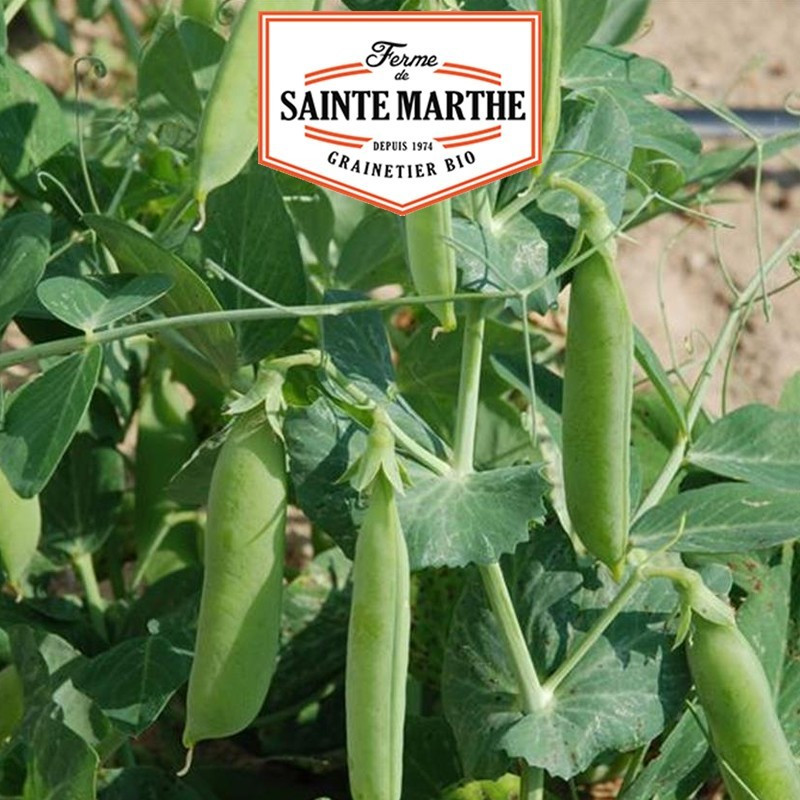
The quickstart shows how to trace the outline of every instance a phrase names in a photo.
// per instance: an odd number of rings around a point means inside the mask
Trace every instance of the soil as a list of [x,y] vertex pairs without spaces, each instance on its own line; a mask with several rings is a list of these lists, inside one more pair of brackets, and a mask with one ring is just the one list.
[[[680,215],[668,215],[631,232],[636,241],[621,243],[621,266],[635,321],[667,363],[682,363],[703,358],[711,341],[725,320],[732,299],[719,264],[723,263],[740,288],[758,269],[755,205],[751,181],[737,182],[721,187],[705,211],[734,226],[718,232],[720,258],[715,252],[712,228]],[[630,49],[663,62],[671,69],[675,85],[707,100],[722,101],[733,107],[783,108],[789,94],[800,92],[800,63],[797,33],[800,22],[800,0],[654,0],[643,33]],[[785,380],[800,369],[800,315],[796,314],[800,293],[800,284],[773,297],[769,322],[761,306],[756,307],[738,342],[726,395],[728,409],[752,402],[776,403]],[[764,259],[797,228],[800,221],[800,151],[796,150],[787,157],[770,161],[763,187],[761,209]],[[722,381],[716,376],[709,405],[713,412],[720,411]],[[768,282],[772,288],[793,278],[787,263]],[[661,301],[658,286],[659,271],[662,276]],[[729,143],[740,147],[746,140]]]

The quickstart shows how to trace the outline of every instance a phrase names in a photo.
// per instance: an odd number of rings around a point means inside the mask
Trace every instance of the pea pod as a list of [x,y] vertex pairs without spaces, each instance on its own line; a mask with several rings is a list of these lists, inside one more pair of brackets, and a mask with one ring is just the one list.
[[[404,219],[407,260],[415,289],[419,295],[452,295],[456,292],[457,276],[454,250],[448,239],[452,238],[452,221],[450,200],[446,200],[407,215]],[[429,309],[437,317],[445,331],[453,331],[457,325],[453,301],[429,304]]]
[[246,0],[227,43],[201,118],[195,159],[194,194],[200,207],[202,222],[206,197],[211,191],[233,179],[245,165],[256,147],[258,135],[258,12],[280,10],[307,11],[312,9],[314,0],[297,0],[291,3],[278,0]]
[[374,480],[368,508],[357,541],[353,575],[354,588],[348,635],[346,678],[347,751],[351,794],[354,800],[399,800],[401,792],[404,717],[410,623],[409,572],[408,556],[395,501],[394,489],[382,472]]
[[205,548],[205,569],[197,631],[195,655],[189,680],[186,723],[182,740],[190,751],[199,740],[230,736],[251,724],[263,704],[274,670],[278,653],[285,542],[284,537],[287,497],[287,482],[283,444],[267,423],[254,424],[248,417],[238,417],[222,447],[213,470],[209,493]]
[[776,713],[772,691],[760,661],[744,636],[734,624],[718,624],[693,614],[693,630],[687,645],[687,654],[698,697],[708,720],[713,747],[720,763],[725,784],[732,800],[786,800],[800,797],[800,774]]
[[136,471],[134,517],[138,558],[147,566],[143,573],[151,582],[169,571],[170,559],[155,553],[162,545],[169,523],[168,515],[176,509],[176,504],[169,499],[165,490],[170,480],[192,454],[197,444],[196,435],[186,402],[172,376],[162,354],[158,354],[152,361],[147,382],[143,391],[139,415],[136,455]]
[[6,739],[13,734],[23,717],[24,711],[24,702],[22,682],[15,666],[9,665],[0,670],[0,744]]
[[15,593],[20,596],[21,586],[33,557],[37,549],[41,532],[41,513],[38,495],[32,498],[23,498],[18,495],[8,481],[4,473],[0,470],[0,565],[5,573],[7,582]]
[[633,327],[624,291],[614,265],[616,250],[613,240],[613,226],[606,214],[601,201],[582,187],[565,178],[551,179],[555,188],[565,188],[579,196],[582,216],[581,229],[587,246],[597,249],[575,268],[571,285],[564,376],[562,419],[564,487],[568,512],[576,533],[589,552],[610,567],[617,577],[621,573],[626,552],[629,522],[629,451],[631,419],[633,366]]

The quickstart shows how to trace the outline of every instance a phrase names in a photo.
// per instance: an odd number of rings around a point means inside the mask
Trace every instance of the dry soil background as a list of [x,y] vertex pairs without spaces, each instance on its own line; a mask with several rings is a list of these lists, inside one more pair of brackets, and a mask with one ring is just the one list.
[[[630,47],[641,55],[656,58],[670,67],[676,84],[707,100],[724,101],[732,106],[782,108],[791,92],[800,92],[800,0],[654,0],[644,34]],[[664,358],[669,358],[669,340],[679,362],[707,352],[707,338],[713,336],[724,321],[730,299],[715,253],[710,229],[671,214],[632,232],[636,243],[624,243],[621,249],[623,277],[629,292],[634,318]],[[729,408],[753,401],[775,403],[784,381],[800,368],[800,283],[773,298],[774,306],[769,324],[760,310],[755,313],[739,341],[728,392]],[[751,276],[757,264],[753,191],[739,181],[722,187],[717,193],[718,203],[706,210],[737,227],[719,233],[720,250],[727,267],[740,284]],[[764,252],[768,254],[800,225],[800,153],[794,151],[789,157],[772,160],[763,189]],[[660,311],[657,275],[660,259],[663,272],[662,294],[669,337]],[[792,278],[787,265],[769,282],[774,287]],[[710,410],[719,410],[721,382],[716,380]]]

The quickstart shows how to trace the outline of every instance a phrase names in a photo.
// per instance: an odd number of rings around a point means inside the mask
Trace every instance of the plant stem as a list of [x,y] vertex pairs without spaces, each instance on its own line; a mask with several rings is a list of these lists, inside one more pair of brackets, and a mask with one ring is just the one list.
[[[397,443],[422,464],[426,466],[438,475],[443,475],[450,472],[450,465],[436,456],[417,442],[398,426],[387,413],[385,421]],[[347,379],[330,360],[317,351],[319,355],[318,364],[335,383],[349,395],[355,405],[373,409],[378,407],[378,403]],[[309,355],[315,351],[308,351]]]
[[458,398],[458,412],[456,421],[453,464],[455,471],[460,475],[465,475],[471,472],[474,466],[474,448],[479,400],[481,369],[485,323],[482,305],[472,305],[468,309],[465,323]]
[[639,587],[645,576],[637,568],[611,603],[577,646],[544,683],[544,690],[553,694],[562,682],[579,663],[621,612],[631,597]]
[[521,696],[524,713],[533,713],[546,707],[553,694],[541,685],[524,638],[502,570],[498,563],[479,566],[480,573],[490,606],[499,625]]
[[163,317],[43,343],[0,354],[0,369],[41,358],[67,354],[82,350],[96,344],[104,344],[146,334],[152,334],[164,331],[227,322],[231,323],[257,320],[337,316],[356,312],[449,301],[483,302],[492,299],[506,299],[519,296],[518,289],[484,294],[466,293],[450,295],[413,296],[380,300],[361,300],[330,304],[287,306],[280,309],[263,307],[214,311]]
[[[550,697],[541,686],[500,565],[496,563],[478,566],[490,606],[500,629],[521,698],[525,714],[537,712],[547,705]],[[453,466],[459,475],[468,475],[473,469],[474,449],[483,349],[484,319],[482,306],[469,306],[464,328],[464,343],[462,353],[454,447]],[[527,769],[522,774],[525,782],[534,781],[532,789],[535,793],[543,779],[542,774],[526,776]]]
[[541,768],[533,767],[526,764],[522,768],[521,774],[520,791],[519,796],[520,800],[544,800],[544,772]]
[[91,553],[86,552],[73,559],[73,565],[84,589],[85,599],[91,621],[96,631],[102,638],[107,639],[108,635],[104,615],[105,602],[101,596],[95,572]]
[[[760,294],[763,280],[783,262],[800,236],[800,227],[788,237],[756,273],[742,292],[734,305],[707,358],[700,375],[692,391],[686,412],[686,428],[690,432],[700,412],[715,368],[733,340],[740,325],[749,314],[755,301]],[[690,437],[681,437],[676,443],[668,459],[651,489],[640,505],[634,517],[634,521],[659,502],[668,487],[682,466],[690,441]]]

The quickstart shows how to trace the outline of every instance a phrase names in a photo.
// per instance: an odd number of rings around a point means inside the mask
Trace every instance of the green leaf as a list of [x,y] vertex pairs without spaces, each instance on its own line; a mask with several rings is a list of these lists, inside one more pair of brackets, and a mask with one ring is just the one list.
[[650,0],[613,0],[608,6],[602,22],[593,37],[593,41],[600,44],[619,45],[629,41],[634,37],[641,27],[650,6]]
[[[690,684],[682,653],[673,651],[663,628],[666,619],[678,601],[668,581],[651,581],[640,587],[615,621],[556,689],[552,702],[540,712],[525,715],[499,626],[487,604],[481,582],[474,578],[457,606],[450,635],[443,679],[443,701],[446,716],[455,733],[467,777],[495,777],[506,771],[511,759],[520,758],[566,780],[587,768],[599,755],[608,751],[626,752],[651,741],[679,710]],[[501,562],[517,615],[539,674],[546,677],[586,634],[620,589],[605,572],[594,566],[579,569],[567,536],[560,531],[538,530],[531,541]]]
[[43,713],[34,729],[23,796],[23,800],[83,800],[95,797],[95,775],[99,762],[98,756],[86,742],[58,720]]
[[[549,268],[548,245],[538,228],[529,218],[523,215],[516,215],[498,230],[487,229],[472,221],[458,217],[454,219],[453,229],[458,267],[461,273],[461,285],[466,289],[485,292],[502,291],[513,289],[524,290],[546,277]],[[529,303],[531,308],[543,314],[557,298],[559,287],[556,281],[551,281],[532,294]]]
[[304,235],[319,263],[327,266],[329,262],[329,248],[333,237],[334,225],[334,214],[332,205],[328,195],[323,188],[284,173],[274,172],[272,174],[280,189],[284,203],[293,220],[298,231]]
[[[444,455],[446,449],[443,443],[398,392],[391,352],[383,319],[378,311],[365,311],[345,315],[324,317],[322,321],[322,338],[326,354],[348,381],[385,409],[394,422],[418,443],[440,456]],[[326,302],[332,303],[364,298],[360,295],[342,291],[328,291],[325,296]],[[349,404],[353,401],[331,381],[327,381],[326,385],[331,394]]]
[[675,114],[643,98],[633,91],[615,91],[614,97],[627,116],[635,147],[644,150],[651,150],[664,155],[680,167],[683,174],[693,168],[702,149],[702,141],[688,124]]
[[151,274],[134,277],[115,275],[102,276],[94,275],[81,277],[66,275],[44,279],[37,287],[37,295],[42,304],[53,316],[74,327],[87,331],[95,331],[150,305],[167,293],[174,283],[167,275]]
[[[621,219],[627,182],[626,174],[633,152],[632,133],[625,112],[605,88],[593,88],[576,97],[566,100],[563,105],[561,128],[554,152],[545,170],[547,174],[560,174],[571,178],[597,194],[604,202],[610,219],[616,224]],[[579,226],[580,217],[577,200],[564,190],[545,191],[538,200],[538,207],[546,213],[559,217],[575,229]]]
[[11,180],[36,194],[35,170],[70,143],[71,137],[63,114],[54,96],[44,85],[11,60],[5,60],[1,69],[8,83],[8,90],[0,94],[0,171]]
[[174,648],[167,638],[158,635],[126,640],[116,645],[106,652],[84,663],[72,678],[77,688],[91,698],[119,730],[131,736],[138,736],[155,721],[172,695],[187,680],[192,662],[191,653]]
[[631,541],[633,546],[653,550],[661,549],[673,540],[679,528],[682,517],[687,515],[683,536],[669,549],[679,552],[708,552],[727,553],[763,549],[796,539],[800,534],[797,524],[800,513],[800,492],[790,492],[738,483],[723,483],[685,492],[656,506],[644,514],[633,527]]
[[[563,10],[563,43],[562,62],[565,67],[569,65],[572,58],[591,39],[602,22],[609,0],[562,0]],[[612,4],[616,0],[611,0]]]
[[284,709],[296,707],[304,701],[323,693],[330,684],[343,681],[347,646],[347,624],[350,608],[352,584],[348,582],[350,563],[337,547],[320,553],[289,585],[284,593],[281,629],[282,637],[280,657],[267,699],[268,713],[277,713]]
[[344,243],[335,272],[336,284],[348,288],[367,289],[393,282],[408,284],[409,277],[406,265],[401,223],[397,216],[388,212],[372,209],[362,218]]
[[[186,264],[150,238],[124,223],[101,215],[88,214],[83,217],[86,224],[95,231],[114,256],[122,271],[139,275],[166,274],[173,282],[173,288],[157,302],[156,306],[167,316],[196,313],[218,312],[222,308],[204,281]],[[181,333],[216,369],[222,379],[226,383],[235,368],[236,358],[235,341],[232,328],[226,323],[216,323],[183,329]]]
[[540,473],[540,465],[501,468],[462,476],[451,474],[433,477],[416,483],[398,498],[398,508],[413,568],[440,566],[459,567],[469,563],[488,564],[497,561],[501,554],[513,551],[517,544],[528,539],[530,522],[542,522],[544,516],[543,497],[550,488]]
[[405,726],[405,743],[403,757],[403,781],[402,796],[403,800],[427,800],[438,799],[445,788],[459,781],[462,776],[456,745],[451,729],[443,717],[425,717],[407,716]]
[[[205,255],[256,292],[281,305],[300,305],[306,301],[306,284],[303,264],[293,224],[287,212],[272,171],[253,163],[248,170],[210,195],[207,206],[208,220],[201,233]],[[279,320],[261,320],[237,324],[236,329],[241,362],[250,364],[272,354],[291,334],[298,322],[295,318]],[[250,308],[260,306],[259,301],[227,281],[215,281],[214,290],[224,308]]]
[[747,597],[737,611],[737,625],[753,647],[775,692],[781,689],[783,671],[787,653],[787,634],[789,633],[793,554],[792,548],[786,547],[778,555],[766,552],[750,555],[726,556],[725,563],[732,570],[735,583],[747,592]]
[[73,558],[96,551],[111,533],[116,523],[125,485],[123,456],[114,448],[101,445],[88,434],[84,433],[75,437],[41,496],[43,523],[43,548]]
[[50,217],[41,212],[35,211],[8,216],[0,220],[0,284],[2,291],[0,298],[0,330],[2,330],[18,311],[24,307],[44,272],[50,249]]
[[43,41],[51,42],[68,55],[72,55],[73,51],[70,38],[70,31],[66,24],[58,15],[55,4],[52,0],[27,0],[24,10],[31,24]]
[[70,443],[87,408],[98,379],[103,353],[99,346],[93,346],[60,361],[41,375],[23,386],[13,394],[0,433],[0,465],[17,493],[24,497],[31,497],[39,493],[49,480]]
[[[644,372],[663,401],[664,408],[673,419],[675,424],[679,428],[685,427],[685,412],[683,406],[677,397],[672,383],[657,355],[638,327],[634,327],[634,349],[637,362]],[[671,446],[675,441],[670,441],[666,446]]]
[[797,372],[787,380],[782,389],[779,404],[779,409],[783,411],[800,413],[800,372]]
[[565,87],[575,90],[583,90],[596,87],[603,87],[613,91],[628,90],[641,94],[669,94],[672,90],[672,78],[666,67],[657,61],[611,47],[591,45],[581,49],[572,60],[565,71],[562,81]]
[[140,114],[146,119],[164,121],[178,113],[196,123],[200,116],[202,104],[194,83],[191,64],[178,30],[175,13],[166,12],[159,18],[154,31],[142,54],[138,70],[138,106]]
[[[656,757],[647,764],[632,783],[620,796],[619,800],[677,800],[692,797],[705,782],[715,766],[716,761],[708,745],[708,740],[692,711],[686,710],[660,746]],[[703,721],[702,709],[698,708],[697,712]]]
[[720,475],[769,488],[791,490],[800,490],[800,413],[775,410],[766,406],[753,404],[743,407],[721,418],[703,432],[690,449],[688,457],[692,464]]

